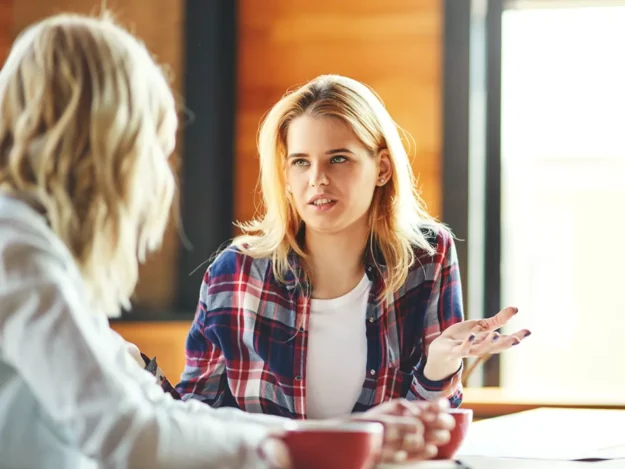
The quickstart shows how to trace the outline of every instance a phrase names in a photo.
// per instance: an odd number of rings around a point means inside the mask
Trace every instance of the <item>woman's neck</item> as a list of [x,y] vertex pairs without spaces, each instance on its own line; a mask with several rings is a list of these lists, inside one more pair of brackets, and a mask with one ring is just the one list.
[[308,255],[307,266],[312,280],[313,292],[313,297],[319,299],[328,299],[340,297],[355,288],[361,280],[365,271],[363,256],[368,241],[368,233],[366,229],[354,229],[335,234],[326,234],[307,230],[305,236],[305,250]]

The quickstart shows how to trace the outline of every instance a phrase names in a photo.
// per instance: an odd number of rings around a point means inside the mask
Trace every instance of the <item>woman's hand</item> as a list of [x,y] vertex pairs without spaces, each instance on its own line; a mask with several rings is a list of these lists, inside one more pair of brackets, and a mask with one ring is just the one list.
[[354,419],[380,422],[385,426],[382,456],[382,462],[402,462],[408,460],[418,460],[429,459],[437,455],[437,447],[448,442],[450,437],[450,430],[455,426],[455,421],[446,411],[449,407],[449,401],[443,400],[430,402],[426,401],[408,401],[404,399],[396,399],[384,403],[364,413],[353,415]]
[[266,439],[262,441],[258,448],[258,456],[272,469],[291,469],[292,466],[287,446],[280,438],[282,432],[272,432]]
[[428,349],[428,356],[424,371],[425,378],[435,381],[442,380],[452,375],[459,369],[463,358],[468,357],[499,353],[518,344],[532,333],[528,330],[524,329],[509,335],[501,335],[496,330],[502,327],[518,312],[517,308],[507,307],[491,318],[476,320],[467,320],[453,325],[444,330],[440,336],[433,340]]
[[141,355],[141,353],[139,349],[134,343],[128,342],[126,340],[126,348],[129,353],[141,368],[145,368],[145,363]]

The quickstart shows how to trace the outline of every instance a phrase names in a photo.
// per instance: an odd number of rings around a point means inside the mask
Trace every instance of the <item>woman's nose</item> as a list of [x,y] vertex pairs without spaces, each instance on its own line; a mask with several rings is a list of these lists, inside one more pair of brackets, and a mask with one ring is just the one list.
[[328,179],[325,173],[321,167],[317,165],[313,167],[310,175],[310,179],[309,183],[311,187],[317,187],[321,185],[328,185]]

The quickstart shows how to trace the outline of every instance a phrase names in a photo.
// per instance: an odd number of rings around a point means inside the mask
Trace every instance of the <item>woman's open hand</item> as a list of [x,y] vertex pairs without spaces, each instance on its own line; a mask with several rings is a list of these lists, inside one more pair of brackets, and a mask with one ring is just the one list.
[[478,320],[467,320],[453,325],[444,330],[439,337],[433,340],[428,349],[428,356],[424,371],[426,378],[436,381],[444,379],[455,373],[460,368],[461,360],[466,357],[480,356],[488,354],[496,354],[515,346],[532,333],[526,328],[509,335],[501,334],[496,330],[505,325],[518,312],[517,308],[507,307],[492,317]]

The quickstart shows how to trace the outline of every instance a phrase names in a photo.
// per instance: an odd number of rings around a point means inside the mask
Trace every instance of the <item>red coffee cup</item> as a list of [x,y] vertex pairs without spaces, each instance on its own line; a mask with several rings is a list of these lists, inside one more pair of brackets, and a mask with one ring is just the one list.
[[293,421],[288,424],[285,432],[280,438],[286,445],[289,451],[293,469],[372,469],[379,459],[382,449],[384,428],[380,423],[351,421],[338,424],[298,421]]
[[473,418],[473,409],[458,408],[453,409],[449,409],[448,413],[454,418],[456,424],[451,433],[449,442],[444,445],[438,447],[438,453],[435,459],[451,459],[457,452],[465,438]]

